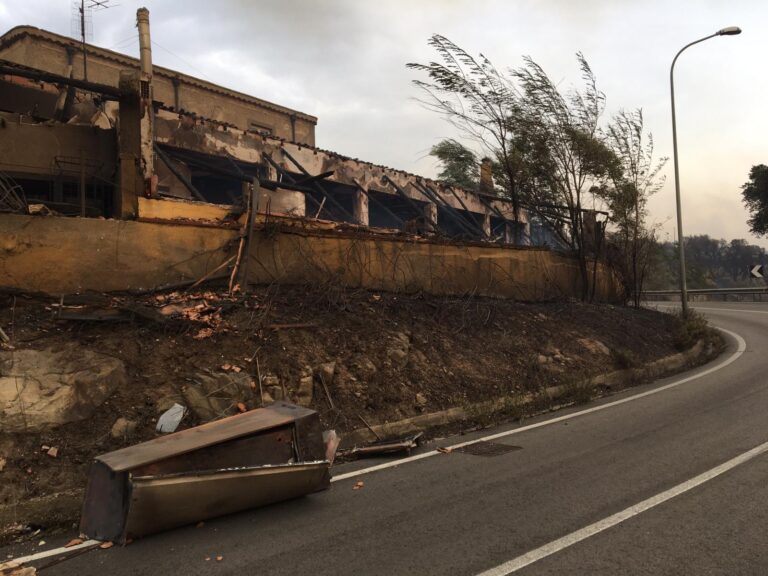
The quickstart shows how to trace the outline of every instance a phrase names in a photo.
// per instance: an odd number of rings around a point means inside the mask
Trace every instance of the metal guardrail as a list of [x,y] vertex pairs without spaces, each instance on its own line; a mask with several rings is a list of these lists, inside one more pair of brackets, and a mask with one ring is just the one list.
[[[768,294],[768,285],[761,287],[720,288],[688,289],[688,295],[696,295],[717,294],[721,295],[736,294]],[[647,290],[642,292],[642,296],[680,295],[680,289],[671,289],[669,290]]]
[[[689,302],[713,301],[728,301],[741,302],[745,301],[760,302],[768,302],[768,286],[764,287],[756,287],[725,288],[688,289],[688,298]],[[680,291],[676,289],[668,290],[651,290],[642,292],[642,298],[645,302],[672,301],[679,301],[680,297]]]

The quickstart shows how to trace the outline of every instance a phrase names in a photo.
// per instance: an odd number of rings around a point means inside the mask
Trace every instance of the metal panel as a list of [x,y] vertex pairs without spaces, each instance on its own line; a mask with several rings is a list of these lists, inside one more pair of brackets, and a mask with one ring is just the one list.
[[327,489],[330,483],[330,460],[333,455],[327,456],[318,412],[280,401],[270,406],[213,422],[96,457],[90,471],[80,528],[88,537],[124,542],[128,537],[143,535],[192,522]]
[[183,474],[132,478],[131,503],[126,528],[127,537],[136,537],[199,521],[297,497],[314,491],[324,482],[328,468],[328,461],[217,471],[193,475]]
[[314,411],[283,402],[278,402],[267,408],[255,410],[204,424],[200,426],[158,438],[151,441],[122,449],[97,457],[115,471],[123,471],[137,468],[141,466],[217,444],[260,431],[292,424],[298,419],[317,415]]
[[116,473],[103,463],[96,461],[91,466],[83,505],[80,530],[86,532],[90,538],[101,540],[116,540],[122,534],[129,503],[128,479],[129,475],[125,472]]
[[296,454],[293,439],[293,426],[284,426],[277,429],[239,438],[148,464],[131,470],[132,476],[142,476],[163,475],[186,472],[190,473],[216,469],[247,467],[266,465],[283,464],[296,461]]

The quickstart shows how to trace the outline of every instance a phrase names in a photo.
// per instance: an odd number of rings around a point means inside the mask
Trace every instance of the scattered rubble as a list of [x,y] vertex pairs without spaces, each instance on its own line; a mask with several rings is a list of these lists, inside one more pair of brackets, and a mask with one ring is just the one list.
[[408,456],[413,448],[418,447],[419,441],[423,434],[421,431],[417,433],[400,439],[388,440],[383,440],[361,447],[356,446],[348,450],[346,450],[341,454],[345,457],[374,456],[396,454],[404,451]]
[[182,392],[184,398],[188,407],[200,420],[205,421],[211,420],[238,413],[238,403],[254,408],[254,391],[251,385],[253,379],[248,373],[231,371],[225,372],[201,372],[194,374]]
[[603,343],[596,339],[582,338],[577,341],[588,351],[594,353],[610,356],[611,352],[609,348]]
[[[116,420],[111,429],[110,433],[113,438],[126,440],[133,436],[136,430],[138,423],[132,420],[127,419],[123,417],[121,417]],[[157,426],[160,426],[159,422]]]
[[312,403],[314,395],[314,379],[312,367],[305,366],[299,379],[299,384],[296,393],[297,404],[304,406],[308,406]]
[[156,431],[160,433],[170,433],[175,432],[184,417],[186,413],[186,408],[182,405],[175,403],[161,415],[157,422]]

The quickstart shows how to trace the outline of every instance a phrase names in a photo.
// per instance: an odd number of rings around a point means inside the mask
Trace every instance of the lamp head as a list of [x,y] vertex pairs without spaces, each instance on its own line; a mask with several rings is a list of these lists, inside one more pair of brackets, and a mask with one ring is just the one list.
[[715,34],[722,36],[725,35],[737,35],[741,33],[742,31],[739,27],[733,26],[729,27],[727,27],[720,30]]

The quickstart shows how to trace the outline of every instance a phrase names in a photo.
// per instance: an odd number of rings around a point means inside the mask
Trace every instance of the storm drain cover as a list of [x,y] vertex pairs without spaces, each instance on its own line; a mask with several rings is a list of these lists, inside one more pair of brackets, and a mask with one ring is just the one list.
[[485,456],[489,457],[498,456],[514,451],[522,449],[522,447],[485,441],[481,441],[456,449],[457,452],[480,456]]

